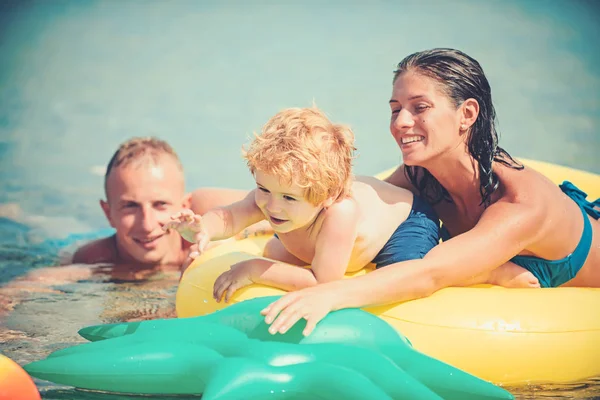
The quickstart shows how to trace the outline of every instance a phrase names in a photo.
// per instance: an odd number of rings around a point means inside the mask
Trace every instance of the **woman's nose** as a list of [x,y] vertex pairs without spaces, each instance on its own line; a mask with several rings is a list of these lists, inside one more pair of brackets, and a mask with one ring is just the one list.
[[395,117],[392,122],[392,128],[402,133],[414,126],[414,120],[412,115],[407,109],[403,109],[395,115]]

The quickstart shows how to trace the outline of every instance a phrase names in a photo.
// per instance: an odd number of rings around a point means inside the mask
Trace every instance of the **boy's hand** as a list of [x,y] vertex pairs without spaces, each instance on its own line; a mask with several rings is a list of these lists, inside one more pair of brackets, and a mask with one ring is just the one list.
[[237,290],[253,283],[252,276],[253,273],[252,260],[247,260],[235,264],[230,267],[230,270],[225,272],[218,277],[214,283],[213,294],[214,299],[218,302],[220,302],[223,295],[226,291],[225,297],[225,301],[227,304]]
[[162,229],[165,231],[172,229],[176,231],[188,242],[194,243],[190,248],[188,256],[182,267],[182,271],[185,271],[194,259],[202,254],[210,241],[210,236],[202,227],[201,216],[193,213],[190,209],[186,209],[170,217],[173,220],[163,225]]
[[[204,246],[200,246],[202,251],[210,239],[206,231],[203,229],[201,221],[202,217],[200,215],[194,214],[190,209],[186,209],[171,216],[171,220],[161,227],[165,231],[172,229],[176,231],[188,242],[195,243],[205,242]],[[209,240],[204,240],[205,238]]]

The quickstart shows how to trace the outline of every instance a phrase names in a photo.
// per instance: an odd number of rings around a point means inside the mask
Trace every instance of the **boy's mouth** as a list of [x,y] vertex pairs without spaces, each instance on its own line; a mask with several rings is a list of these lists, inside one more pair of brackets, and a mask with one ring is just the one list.
[[276,225],[279,225],[284,223],[288,221],[286,220],[280,219],[273,217],[269,217],[271,222]]

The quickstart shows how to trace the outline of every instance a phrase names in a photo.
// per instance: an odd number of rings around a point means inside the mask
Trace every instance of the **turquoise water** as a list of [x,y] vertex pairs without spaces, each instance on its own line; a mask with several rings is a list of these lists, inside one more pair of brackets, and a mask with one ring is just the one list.
[[[388,130],[391,77],[396,64],[408,53],[432,47],[456,47],[479,59],[491,82],[500,124],[501,144],[514,155],[543,160],[600,173],[600,106],[600,7],[593,1],[348,1],[246,1],[3,1],[0,6],[0,286],[0,350],[22,363],[40,358],[52,350],[79,341],[75,333],[82,325],[171,315],[177,274],[172,271],[114,270],[108,267],[69,266],[50,270],[42,267],[56,263],[58,249],[96,235],[99,230],[107,227],[99,207],[104,166],[120,142],[132,136],[156,135],[168,140],[178,152],[186,169],[188,189],[204,186],[252,187],[250,177],[240,156],[240,146],[273,114],[284,107],[309,105],[314,101],[335,120],[353,126],[360,154],[354,172],[371,175],[398,163],[401,156]],[[600,384],[595,379],[577,386],[516,389],[519,398],[593,398],[600,395]],[[46,399],[95,397],[39,382]]]

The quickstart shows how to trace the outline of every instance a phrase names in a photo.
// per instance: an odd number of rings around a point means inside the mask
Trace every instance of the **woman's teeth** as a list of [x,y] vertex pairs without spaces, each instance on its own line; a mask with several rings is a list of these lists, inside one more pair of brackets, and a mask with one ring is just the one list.
[[421,136],[411,136],[409,137],[403,137],[401,141],[403,143],[401,144],[406,144],[414,142],[422,141],[425,138]]

